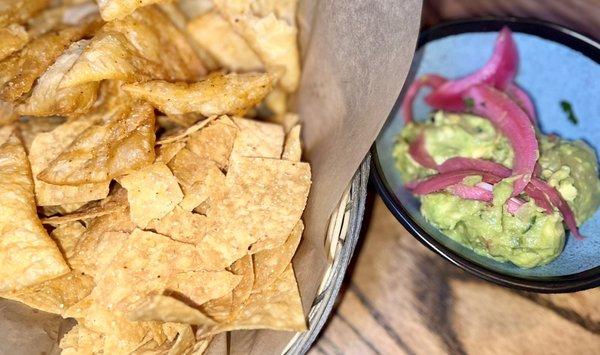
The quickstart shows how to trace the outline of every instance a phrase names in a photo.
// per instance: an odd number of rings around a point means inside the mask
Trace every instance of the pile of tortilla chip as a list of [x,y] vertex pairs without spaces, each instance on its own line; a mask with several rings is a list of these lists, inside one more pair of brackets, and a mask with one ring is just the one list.
[[0,296],[78,321],[60,341],[60,348],[67,354],[202,354],[216,333],[244,329],[306,330],[305,320],[292,262],[304,229],[301,219],[311,184],[310,165],[301,161],[300,127],[296,115],[287,111],[288,97],[298,89],[299,69],[295,0],[187,0],[165,2],[153,0],[0,0],[0,270]]

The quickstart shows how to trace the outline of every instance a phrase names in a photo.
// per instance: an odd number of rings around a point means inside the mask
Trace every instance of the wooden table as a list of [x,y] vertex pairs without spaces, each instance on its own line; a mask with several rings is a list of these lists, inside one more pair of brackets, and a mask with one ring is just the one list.
[[[312,349],[310,354],[501,354],[600,354],[600,288],[571,294],[545,295],[516,291],[494,285],[478,279],[446,262],[415,240],[396,220],[377,196],[371,190],[362,238],[333,316]],[[425,0],[423,19],[425,27],[450,19],[497,15],[511,15],[544,19],[559,23],[589,34],[600,36],[600,0],[460,0]]]

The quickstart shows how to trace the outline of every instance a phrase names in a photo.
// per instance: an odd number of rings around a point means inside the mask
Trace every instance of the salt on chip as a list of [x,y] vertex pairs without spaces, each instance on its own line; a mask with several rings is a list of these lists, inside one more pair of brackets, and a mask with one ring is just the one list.
[[[78,119],[67,122],[46,133],[41,133],[36,135],[31,144],[29,151],[29,158],[34,180],[36,201],[38,206],[48,206],[79,203],[101,199],[107,196],[109,191],[109,181],[97,183],[85,183],[75,186],[71,186],[50,184],[41,180],[36,176],[40,173],[70,145],[83,132],[91,126],[94,122],[83,119]],[[37,120],[34,117],[32,121]]]
[[[224,68],[230,71],[238,72],[261,71],[263,67],[262,63],[258,57],[248,45],[244,39],[234,31],[230,24],[215,11],[211,11],[189,22],[187,28],[192,37],[196,42],[210,53],[220,64]],[[219,37],[219,41],[214,39]]]
[[137,8],[150,5],[164,0],[98,0],[98,3],[102,17],[106,21],[112,21],[117,19],[121,19],[129,15],[134,12]]
[[6,294],[2,294],[3,297],[16,300],[29,306],[50,313],[61,314],[69,307],[77,303],[84,298],[89,295],[94,285],[92,277],[77,270],[73,270],[65,275],[30,286],[13,293]]
[[116,177],[149,164],[154,160],[154,144],[155,140],[154,125],[154,113],[152,107],[146,103],[136,102],[126,113],[115,117],[108,122],[91,126],[83,132],[38,175],[39,179],[50,184],[76,185],[93,182],[106,182]]
[[21,25],[14,23],[0,29],[0,60],[1,60],[24,47],[29,41],[29,36],[25,28]]
[[50,234],[50,236],[56,243],[64,257],[67,262],[71,267],[70,262],[74,254],[76,246],[79,241],[87,228],[78,221],[74,221],[57,226]]
[[87,83],[66,88],[58,88],[61,82],[67,72],[73,65],[88,44],[90,40],[81,40],[71,44],[67,50],[61,55],[56,60],[37,81],[29,97],[17,108],[17,112],[22,115],[41,116],[50,116],[55,115],[60,116],[75,115],[87,112],[92,106],[96,100],[99,83],[93,82]]
[[300,161],[301,159],[302,152],[300,136],[301,126],[296,124],[287,134],[282,155],[282,159],[286,160],[295,161]]
[[37,214],[33,191],[34,187],[29,164],[24,148],[18,139],[13,133],[0,148],[0,204],[2,208],[0,215],[0,277],[0,293],[14,292],[18,290],[62,275],[70,271],[59,250],[39,221]]
[[153,230],[160,234],[165,235],[177,241],[188,243],[196,244],[203,238],[207,231],[208,227],[206,216],[187,211],[178,206],[176,206],[173,211],[170,212],[162,218],[153,220],[148,224],[147,229]]
[[51,0],[4,0],[0,9],[0,27],[6,26],[12,23],[23,23],[28,19],[48,6]]
[[120,179],[120,183],[127,191],[127,197],[129,202],[131,219],[135,223],[141,228],[145,228],[152,219],[160,219],[172,211],[183,198],[183,193],[178,184],[177,180],[169,168],[163,163],[158,162],[127,175]]
[[228,116],[221,116],[202,129],[190,135],[186,147],[200,158],[214,161],[222,171],[226,171],[228,166],[229,160],[235,139],[240,129]]
[[137,83],[127,84],[122,88],[134,97],[147,101],[164,113],[175,115],[196,112],[205,116],[231,114],[242,114],[260,103],[272,88],[273,80],[269,74],[253,73],[239,74],[235,73],[227,74],[216,73],[210,75],[203,80],[194,83],[178,82],[170,82],[159,80]]
[[152,295],[144,299],[137,304],[132,312],[129,313],[128,318],[134,321],[158,321],[183,323],[197,325],[212,325],[216,323],[200,311],[173,297],[162,295]]
[[231,154],[230,159],[234,160],[239,157],[255,157],[274,158],[278,159],[281,157],[284,140],[284,133],[282,127],[279,125],[247,119],[239,118],[234,118],[234,121],[240,130],[235,140]]

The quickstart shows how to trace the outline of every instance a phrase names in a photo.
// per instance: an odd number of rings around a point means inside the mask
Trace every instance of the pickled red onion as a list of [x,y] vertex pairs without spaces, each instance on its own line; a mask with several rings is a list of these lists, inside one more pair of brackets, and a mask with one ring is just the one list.
[[414,81],[408,89],[402,100],[402,111],[405,123],[413,122],[413,114],[412,110],[414,101],[418,93],[422,87],[427,87],[436,88],[443,84],[447,80],[439,75],[435,74],[426,74],[418,78]]
[[446,172],[464,170],[476,170],[490,173],[503,178],[509,177],[511,174],[511,170],[504,166],[495,162],[487,160],[462,157],[453,157],[448,159],[438,166],[438,171],[442,172]]
[[[525,202],[520,199],[515,197],[512,197],[508,199],[507,204],[507,209],[509,213],[514,214],[518,211],[518,210],[524,203]],[[491,193],[493,190],[493,186],[489,184],[484,182],[476,183],[476,187],[489,191]],[[492,194],[492,198],[493,200],[493,196]]]
[[533,124],[535,125],[537,121],[536,113],[535,112],[535,108],[531,99],[527,93],[517,85],[513,82],[508,84],[505,91],[508,96],[516,102],[517,102],[522,109],[526,112],[530,119]]
[[470,176],[481,176],[484,182],[495,183],[499,182],[501,178],[493,174],[475,170],[464,170],[462,171],[456,171],[444,173],[440,173],[429,177],[423,180],[408,183],[405,186],[412,191],[413,194],[418,195],[425,195],[431,193],[438,192],[443,190],[450,186],[462,183],[463,179]]
[[433,169],[437,169],[437,164],[433,158],[428,152],[425,145],[425,137],[424,132],[420,132],[420,133],[415,140],[413,140],[409,146],[409,150],[408,151],[412,158],[419,164],[427,168]]
[[557,190],[546,182],[542,180],[537,178],[532,178],[531,183],[532,187],[542,192],[548,199],[561,213],[567,227],[571,232],[575,238],[580,240],[584,238],[579,232],[574,214],[566,201],[565,201]]
[[447,188],[447,191],[460,198],[465,199],[482,201],[487,202],[491,202],[493,199],[493,194],[492,192],[477,186],[471,186],[460,183],[462,184],[458,184],[452,185]]

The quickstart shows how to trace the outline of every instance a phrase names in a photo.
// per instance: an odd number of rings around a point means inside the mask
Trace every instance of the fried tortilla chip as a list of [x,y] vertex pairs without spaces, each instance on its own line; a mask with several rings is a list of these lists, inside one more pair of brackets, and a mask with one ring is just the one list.
[[204,268],[216,268],[228,266],[234,261],[247,254],[250,247],[252,254],[284,243],[299,220],[304,209],[310,185],[310,169],[309,164],[264,158],[249,158],[241,157],[232,161],[225,182],[225,193],[222,199],[213,204],[207,215],[212,227],[198,246],[205,256],[202,261]]
[[62,355],[83,355],[96,354],[102,351],[104,340],[102,334],[91,330],[84,326],[77,324],[66,333],[61,340],[59,345]]
[[121,250],[116,254],[108,267],[97,279],[97,285],[92,294],[95,301],[125,312],[131,312],[134,307],[134,303],[146,296],[153,293],[180,295],[186,299],[198,305],[219,297],[231,291],[239,282],[241,277],[226,271],[198,271],[197,266],[203,255],[199,254],[195,247],[189,244],[175,241],[165,236],[150,232],[136,229],[131,234],[123,243]]
[[98,32],[89,45],[64,78],[60,86],[65,87],[77,85],[92,81],[100,81],[106,79],[122,80],[128,82],[155,79],[174,81],[195,81],[205,74],[205,70],[186,37],[169,19],[158,7],[151,6],[140,9],[124,19],[112,22],[106,25]]
[[211,116],[204,120],[200,121],[189,127],[183,130],[179,130],[168,135],[164,134],[157,143],[160,145],[174,142],[179,141],[186,138],[190,135],[200,130],[205,126],[217,118],[217,116]]
[[213,74],[201,81],[189,84],[184,82],[172,83],[164,81],[152,81],[141,83],[136,83],[124,85],[123,89],[134,97],[148,101],[162,112],[175,115],[196,112],[205,116],[231,114],[242,114],[259,103],[268,94],[272,86],[272,78],[267,74],[259,74],[255,73],[239,74],[234,73],[230,74]]
[[13,133],[0,148],[0,204],[2,208],[0,215],[0,266],[0,293],[9,293],[62,275],[70,271],[59,250],[42,226],[37,216],[36,208],[33,191],[34,187],[29,164],[24,148]]
[[212,57],[216,59],[221,66],[229,71],[238,72],[263,71],[263,67],[262,63],[258,57],[248,45],[244,39],[234,31],[230,24],[215,11],[211,11],[189,22],[187,28],[192,37],[200,46],[208,51]]
[[98,0],[98,3],[102,17],[106,21],[111,21],[115,20],[122,19],[127,16],[134,12],[137,8],[150,5],[164,0]]
[[14,134],[15,130],[15,126],[13,125],[9,125],[5,126],[0,126],[0,146],[2,145]]
[[183,194],[178,184],[177,180],[169,168],[163,163],[155,163],[151,165],[134,172],[121,178],[120,183],[127,191],[127,196],[130,207],[130,213],[132,221],[141,228],[145,228],[151,220],[162,218],[174,209],[183,198]]
[[55,241],[61,252],[68,264],[70,264],[70,261],[73,257],[75,251],[75,247],[81,238],[86,229],[87,228],[78,221],[75,221],[67,223],[58,226],[50,233],[50,237]]
[[134,310],[128,315],[129,319],[135,321],[153,321],[174,322],[198,325],[214,325],[215,322],[198,310],[175,298],[163,295],[153,295],[143,299],[139,303],[134,306]]
[[[273,74],[280,78],[279,84],[285,91],[290,93],[296,91],[299,82],[300,72],[299,52],[297,45],[297,29],[294,23],[288,23],[285,19],[276,17],[273,12],[255,13],[252,8],[253,0],[215,0],[215,5],[232,26],[246,41],[266,66],[268,72]],[[286,14],[288,18],[293,16]]]
[[300,125],[296,125],[287,133],[284,147],[282,155],[282,159],[287,160],[300,162],[302,153],[300,135],[301,127]]
[[241,157],[257,157],[274,158],[279,159],[282,153],[284,138],[284,133],[282,127],[278,125],[247,119],[234,118],[234,121],[240,130],[236,137],[230,157],[231,160]]
[[126,192],[124,189],[120,189],[115,193],[102,200],[91,202],[72,212],[58,216],[54,216],[42,219],[42,224],[51,224],[57,226],[75,221],[79,221],[102,216],[112,214],[123,211],[128,207]]
[[48,6],[51,0],[0,0],[0,27],[4,27],[9,25],[12,23],[23,23],[34,15]]
[[263,290],[277,280],[291,262],[294,255],[300,242],[304,228],[304,223],[300,220],[296,225],[288,238],[283,245],[272,249],[264,250],[253,255],[255,279],[254,280],[254,292]]
[[11,294],[3,294],[2,297],[13,299],[32,307],[50,313],[61,314],[69,307],[77,303],[82,299],[89,295],[94,285],[93,278],[77,270],[73,270],[65,275],[31,286],[25,288]]
[[21,135],[26,151],[30,152],[31,145],[34,139],[38,134],[51,131],[66,121],[63,117],[32,117],[22,116],[16,124],[19,128]]
[[155,147],[156,157],[156,162],[161,162],[167,164],[173,159],[178,152],[186,146],[186,142],[182,141],[175,141],[175,142],[159,145]]
[[0,29],[0,60],[1,60],[24,47],[29,41],[29,36],[27,32],[24,27],[18,24],[14,23],[6,27]]
[[202,353],[194,353],[195,345],[196,341],[194,331],[191,326],[187,324],[167,322],[168,323],[163,323],[163,330],[168,340],[161,345],[154,341],[145,344],[135,351],[130,354],[132,355],[148,355],[152,354],[175,355],[202,355]]
[[[83,203],[94,200],[102,199],[108,195],[109,189],[109,181],[97,183],[86,183],[75,186],[60,185],[50,184],[39,179],[37,176],[71,144],[83,132],[93,125],[93,121],[80,119],[67,122],[46,133],[39,133],[34,138],[29,151],[29,158],[33,175],[35,187],[35,194],[37,205],[42,206],[49,206],[66,204]],[[33,117],[32,121],[37,120]]]
[[190,135],[186,147],[201,159],[213,160],[221,170],[226,171],[235,139],[239,131],[238,127],[228,116],[222,116],[204,128]]
[[285,114],[287,111],[287,95],[284,91],[279,88],[276,88],[266,97],[264,102],[265,106],[269,109],[271,115],[276,116]]
[[6,125],[11,124],[16,121],[17,121],[19,117],[17,114],[15,109],[14,104],[6,102],[0,101],[0,125]]
[[174,240],[187,243],[196,244],[203,238],[207,231],[208,226],[207,223],[206,216],[187,211],[178,206],[176,206],[173,211],[170,212],[162,218],[153,220],[148,224],[147,229],[153,230],[160,234],[168,236]]
[[119,115],[108,122],[92,126],[83,132],[38,175],[39,179],[47,183],[63,185],[78,185],[83,183],[104,182],[154,162],[154,144],[155,140],[154,127],[154,113],[152,107],[146,103],[136,102],[126,115]]
[[219,193],[225,179],[224,175],[219,169],[216,163],[213,161],[200,158],[189,150],[185,148],[178,152],[176,156],[170,161],[169,166],[181,187],[183,191],[184,197],[179,206],[186,211],[190,211],[209,199]]
[[177,4],[181,10],[183,14],[185,14],[188,19],[193,19],[206,13],[210,11],[214,8],[213,0],[180,0]]
[[81,40],[72,44],[61,56],[57,58],[55,63],[47,69],[45,73],[39,78],[30,95],[23,104],[17,108],[17,112],[22,115],[41,116],[50,116],[55,115],[62,116],[82,114],[90,110],[97,97],[98,87],[98,83],[92,82],[66,88],[58,88],[61,82],[67,72],[79,57],[89,42],[89,40]]

